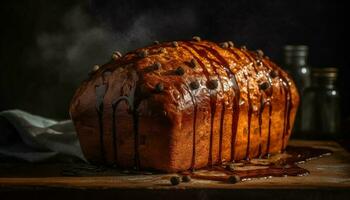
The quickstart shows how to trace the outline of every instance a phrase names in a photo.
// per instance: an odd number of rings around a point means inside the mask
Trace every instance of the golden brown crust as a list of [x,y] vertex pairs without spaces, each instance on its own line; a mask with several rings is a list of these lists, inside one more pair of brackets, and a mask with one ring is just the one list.
[[253,52],[228,45],[221,46],[212,42],[195,40],[197,41],[185,41],[169,42],[138,49],[104,65],[80,86],[72,100],[70,112],[76,127],[84,154],[89,160],[113,163],[123,167],[140,167],[172,172],[202,167],[226,161],[252,158],[278,152],[284,149],[289,138],[299,100],[298,92],[291,78],[275,64],[262,55],[261,51]]

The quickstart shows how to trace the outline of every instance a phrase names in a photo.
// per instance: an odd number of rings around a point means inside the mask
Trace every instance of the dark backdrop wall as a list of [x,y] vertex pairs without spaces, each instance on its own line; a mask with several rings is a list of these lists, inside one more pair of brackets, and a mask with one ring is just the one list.
[[282,58],[282,46],[286,44],[305,44],[310,46],[310,56],[309,63],[316,67],[338,67],[340,71],[339,85],[342,96],[342,112],[343,120],[349,118],[350,114],[349,97],[349,85],[346,76],[349,72],[347,57],[348,32],[345,27],[346,18],[345,11],[346,7],[344,1],[329,1],[263,0],[177,1],[156,1],[110,0],[90,1],[68,0],[55,1],[37,0],[35,1],[3,1],[1,7],[1,30],[0,77],[0,110],[18,108],[49,117],[60,119],[69,117],[68,108],[70,100],[76,88],[85,77],[94,64],[102,64],[108,60],[113,50],[119,49],[123,52],[149,44],[155,40],[163,41],[167,40],[188,39],[195,35],[199,35],[204,38],[216,41],[232,40],[238,45],[245,45],[250,49],[262,48],[268,56],[280,63]]

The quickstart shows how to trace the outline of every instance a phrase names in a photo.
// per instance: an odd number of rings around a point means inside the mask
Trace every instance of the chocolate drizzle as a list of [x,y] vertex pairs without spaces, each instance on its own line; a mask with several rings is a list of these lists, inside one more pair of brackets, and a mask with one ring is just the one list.
[[[194,57],[191,61],[192,64],[193,62],[196,66],[198,63],[200,67],[201,67],[206,78],[206,80],[209,80],[209,77],[210,75],[204,64],[191,50],[191,49],[182,43],[180,43],[181,45],[180,47],[187,51],[189,53]],[[193,149],[191,165],[191,169],[194,170],[195,166],[195,160],[196,142],[196,128],[195,130],[196,123],[195,125],[196,120],[194,120],[193,123]],[[197,111],[197,105],[196,103],[195,110],[195,114],[194,118],[196,119]],[[190,92],[191,98],[193,98],[191,93]],[[195,103],[197,102],[192,101]]]
[[235,76],[233,76],[232,82],[233,80],[233,85],[235,93],[235,101],[233,110],[232,115],[231,135],[231,161],[234,161],[235,148],[236,138],[238,128],[239,114],[240,110],[239,106],[240,96],[240,90]]
[[129,97],[127,96],[121,96],[115,100],[112,104],[112,139],[113,153],[114,161],[116,164],[118,159],[117,157],[118,153],[117,146],[117,139],[118,141],[116,126],[116,110],[120,102],[124,101],[128,104],[130,112],[132,109],[132,102],[131,102]]
[[[232,83],[232,89],[234,93],[234,99],[232,103],[231,148],[231,161],[235,161],[235,147],[239,118],[240,106],[239,104],[241,91],[237,82],[236,76],[227,60],[222,56],[218,50],[219,47],[214,47],[205,43],[193,42],[174,42],[173,46],[182,48],[189,52],[193,57],[191,61],[191,67],[200,66],[208,82],[214,80],[210,77],[216,74],[218,83],[215,87],[208,87],[210,96],[210,131],[208,165],[211,166],[217,162],[213,157],[214,151],[214,131],[215,115],[217,111],[218,101],[218,90],[217,86],[220,85],[219,89],[224,93],[224,83],[218,69],[223,69],[226,73]],[[129,107],[130,114],[132,115],[134,140],[134,165],[136,169],[140,169],[139,148],[139,114],[137,109],[143,97],[138,86],[140,83],[136,80],[130,92],[130,96],[123,96],[122,91],[118,98],[112,102],[112,127],[112,139],[114,162],[117,163],[118,157],[118,149],[117,145],[118,137],[118,131],[116,127],[116,111],[120,102],[126,101]],[[258,113],[260,141],[259,148],[259,153],[260,157],[263,155],[261,143],[262,132],[262,116],[266,104],[269,104],[268,134],[266,154],[270,153],[271,118],[273,109],[271,100],[272,92],[268,92],[267,83],[265,82],[259,86],[260,91],[264,91],[266,96],[260,95],[260,108]],[[99,136],[101,156],[104,162],[106,161],[105,154],[104,140],[103,113],[104,108],[103,99],[108,86],[106,83],[96,87],[96,107],[98,115],[100,138]],[[289,84],[286,78],[281,75],[280,79],[285,98],[284,113],[284,125],[283,129],[281,150],[285,149],[285,139],[288,135],[290,128],[290,114],[292,107],[292,98]],[[191,164],[191,169],[195,169],[196,153],[196,135],[197,111],[198,107],[196,97],[193,90],[199,89],[198,82],[193,82],[189,84],[183,83],[186,87],[185,90],[190,94],[193,105],[193,145]],[[245,128],[247,132],[247,145],[245,151],[246,160],[250,160],[251,142],[251,125],[253,110],[250,87],[250,74],[243,74],[246,81],[247,93],[248,115],[247,127]],[[222,154],[224,136],[225,114],[228,110],[224,99],[220,99],[221,109],[219,127],[219,136],[218,159],[220,163],[224,160]],[[247,50],[237,50],[230,47],[224,49],[232,55],[229,59],[236,59],[237,63],[241,58],[246,58],[253,63],[254,71],[259,72],[256,68],[256,60]],[[163,85],[156,85],[154,89],[154,94],[161,94],[164,89]],[[155,64],[144,69],[144,72],[150,72],[160,69]],[[185,72],[184,68],[178,67],[175,71],[177,75],[182,76]],[[148,55],[147,50],[139,52],[140,60]],[[212,69],[208,71],[207,67],[202,61],[204,58]],[[272,91],[271,76],[272,75],[266,74]],[[276,70],[273,65],[266,65],[265,67],[272,68],[273,73]],[[236,51],[241,52],[241,57]],[[190,69],[186,68],[187,73]],[[263,98],[267,96],[266,100]]]
[[138,170],[140,169],[140,165],[139,148],[139,114],[137,110],[135,109],[139,106],[135,106],[132,113],[133,120],[133,124],[134,140],[134,167],[137,171]]
[[284,90],[285,98],[284,115],[284,127],[282,136],[282,140],[281,151],[283,151],[285,147],[285,138],[287,135],[289,131],[290,127],[290,113],[292,105],[292,99],[289,84],[285,77],[284,76],[280,76],[282,81],[282,83]]
[[[221,56],[219,52],[212,48],[204,45],[197,45],[207,50],[219,60],[218,64],[219,64],[224,68],[226,73],[230,79],[234,81],[233,85],[233,89],[235,92],[235,99],[234,108],[232,114],[232,120],[233,120],[232,125],[231,132],[232,130],[231,136],[232,134],[231,147],[231,158],[233,161],[234,155],[234,147],[237,130],[238,121],[239,113],[239,99],[240,91],[236,80],[235,75],[232,71],[229,66],[230,66],[228,62]],[[219,147],[219,162],[223,161],[222,160],[222,150],[223,130],[223,122],[224,120],[225,106],[223,102],[222,114],[221,112],[220,129],[220,137],[219,142],[220,140]]]
[[[264,159],[254,159],[250,161],[243,161],[236,163],[227,163],[225,164],[203,169],[196,172],[184,172],[181,174],[191,176],[192,179],[197,179],[219,181],[230,183],[230,177],[234,176],[238,177],[241,181],[245,181],[253,179],[264,178],[294,176],[305,176],[311,173],[307,170],[298,166],[298,164],[303,163],[310,160],[322,157],[331,155],[332,151],[325,149],[319,149],[308,147],[288,146],[285,153],[279,154],[274,155],[274,158]],[[216,172],[220,174],[224,173],[226,175],[215,175]],[[232,165],[232,167],[227,167]]]
[[250,95],[249,80],[247,76],[245,74],[244,76],[247,81],[247,91],[248,107],[248,114],[247,135],[247,139],[246,156],[245,155],[247,161],[248,160],[250,159],[250,136],[251,130],[250,132],[251,126],[252,109],[252,107]]
[[[212,66],[214,66],[213,62],[222,67],[223,67],[226,73],[229,78],[233,78],[235,83],[234,86],[235,96],[236,103],[234,104],[238,106],[239,102],[238,104],[237,98],[239,101],[239,89],[237,84],[236,83],[235,75],[232,71],[229,66],[230,66],[228,62],[222,57],[218,51],[213,48],[207,46],[194,43],[192,45],[200,47],[204,49],[210,53],[216,58],[218,59],[218,61],[210,58],[205,54],[202,51],[198,52],[203,54],[205,55],[200,55],[205,58],[210,62]],[[226,109],[225,104],[225,102],[222,102],[222,108],[220,117],[219,136],[219,162],[222,162],[222,152],[223,132],[224,118]],[[212,129],[213,125],[211,122],[211,128],[210,151],[209,149],[210,155],[208,164],[209,163],[211,166],[212,158],[212,151],[213,153],[212,145],[213,135],[213,131]],[[223,84],[219,74],[217,72],[215,68],[214,71],[217,75],[219,79],[222,88],[223,90]],[[234,116],[231,117],[236,119],[233,121],[238,123],[238,116],[234,117]],[[212,119],[215,114],[215,111],[214,113],[210,113],[212,114]],[[233,134],[235,138],[236,133],[231,133]],[[234,143],[231,143],[231,146],[234,146]],[[213,109],[213,105],[211,102],[212,107]],[[240,109],[236,109],[234,110],[238,110]],[[231,158],[233,158],[232,156],[231,154]],[[215,105],[216,107],[216,102]]]
[[[135,93],[140,93],[140,90],[138,86],[137,76],[136,73],[131,73],[131,81],[133,82],[129,94],[129,96],[125,96],[123,90],[124,84],[120,89],[120,96],[112,102],[112,137],[113,157],[115,165],[118,161],[118,150],[117,143],[118,137],[116,127],[116,111],[120,102],[124,101],[128,104],[128,108],[129,112],[127,112],[132,114],[133,125],[134,143],[134,167],[138,169],[140,168],[139,151],[138,152],[139,139],[138,126],[139,128],[138,117],[139,115],[137,109],[142,99],[135,99]],[[106,93],[108,84],[104,82],[105,80],[103,76],[103,84],[96,87],[96,105],[98,116],[99,121],[100,137],[100,150],[102,159],[104,163],[106,162],[105,153],[104,141],[103,118],[103,111],[104,107],[103,100]]]
[[[210,97],[211,116],[210,123],[210,135],[209,148],[208,165],[211,166],[213,165],[213,150],[214,124],[214,119],[216,111],[217,98],[217,94],[215,91],[214,93],[212,92],[214,88],[210,89],[209,87]],[[222,90],[223,88],[223,86],[221,78],[213,64],[215,61],[209,58],[206,51],[202,50],[201,50],[196,47],[198,45],[189,42],[185,42],[183,43],[187,45],[186,46],[192,49],[203,58],[207,59],[210,63],[210,64],[213,68],[214,73],[217,75],[219,83],[220,83]],[[224,102],[222,105],[223,105],[224,108]],[[225,110],[223,107],[222,110]],[[205,68],[205,66],[202,67]],[[223,116],[223,114],[220,115]]]
[[262,131],[262,114],[264,110],[265,106],[265,103],[263,99],[263,97],[261,94],[260,99],[260,108],[258,112],[259,117],[258,115],[259,132],[259,141],[260,139],[258,153],[260,159],[262,156],[262,147],[261,143]]
[[100,149],[100,153],[102,158],[102,161],[105,162],[105,153],[104,142],[104,138],[103,119],[103,115],[104,105],[103,101],[107,88],[107,84],[102,84],[98,86],[97,85],[95,89],[96,95],[96,108],[98,116],[99,132]]

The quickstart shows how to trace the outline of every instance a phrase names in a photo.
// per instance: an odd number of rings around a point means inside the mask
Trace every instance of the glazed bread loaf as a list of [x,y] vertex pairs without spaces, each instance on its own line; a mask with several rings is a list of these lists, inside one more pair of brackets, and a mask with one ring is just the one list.
[[92,162],[111,164],[126,168],[149,169],[171,172],[200,168],[225,162],[266,156],[283,151],[290,136],[299,101],[298,91],[290,77],[259,50],[250,52],[244,47],[236,48],[231,41],[218,44],[195,37],[193,41],[182,41],[159,43],[130,52],[123,56],[118,52],[114,53],[110,62],[101,66],[95,66],[88,79],[78,88],[71,102],[70,113],[76,128],[82,149],[86,158]]

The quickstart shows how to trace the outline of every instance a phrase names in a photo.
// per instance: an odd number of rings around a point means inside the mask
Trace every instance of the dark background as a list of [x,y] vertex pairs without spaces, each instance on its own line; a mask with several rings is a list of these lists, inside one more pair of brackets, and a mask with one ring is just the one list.
[[309,64],[314,67],[339,67],[340,75],[338,83],[342,98],[342,120],[344,129],[350,116],[349,93],[349,85],[346,80],[349,70],[346,45],[349,35],[346,29],[346,8],[345,1],[335,1],[257,0],[179,1],[157,1],[111,0],[89,1],[69,0],[53,1],[37,0],[35,1],[2,1],[0,10],[1,22],[0,83],[0,110],[18,108],[37,114],[58,119],[69,118],[68,109],[70,100],[76,88],[85,77],[94,64],[103,64],[110,58],[112,51],[117,49],[125,53],[129,50],[152,43],[155,40],[164,41],[168,40],[189,39],[194,35],[198,35],[206,39],[217,41],[233,40],[237,45],[245,45],[250,49],[263,49],[266,54],[278,63],[282,63],[282,47],[287,44],[304,44],[310,46],[310,53]]

